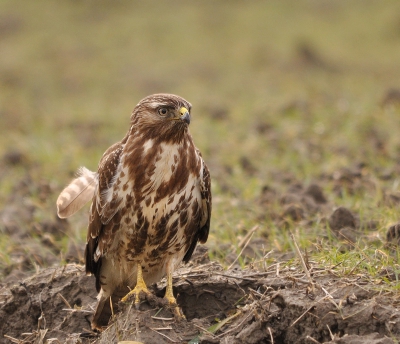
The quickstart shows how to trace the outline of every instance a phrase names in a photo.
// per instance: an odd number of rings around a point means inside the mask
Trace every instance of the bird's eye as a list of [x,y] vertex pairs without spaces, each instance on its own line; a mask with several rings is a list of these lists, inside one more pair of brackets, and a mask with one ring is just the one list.
[[165,108],[160,108],[158,111],[161,116],[165,116],[168,112],[169,111]]

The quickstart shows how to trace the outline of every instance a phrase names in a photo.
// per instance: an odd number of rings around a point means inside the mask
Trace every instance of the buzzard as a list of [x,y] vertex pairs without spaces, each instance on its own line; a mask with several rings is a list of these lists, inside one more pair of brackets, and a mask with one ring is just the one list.
[[131,295],[135,295],[135,305],[139,305],[141,292],[149,294],[147,286],[160,280],[163,276],[167,275],[167,285],[165,297],[177,316],[184,317],[174,298],[172,286],[172,274],[182,261],[188,262],[198,242],[206,243],[210,226],[211,204],[210,174],[200,152],[195,146],[188,129],[191,118],[191,104],[181,97],[170,94],[155,94],[142,99],[134,109],[130,119],[130,127],[125,137],[106,150],[100,161],[97,173],[81,167],[78,177],[62,191],[57,200],[58,216],[62,218],[69,217],[91,200],[91,204],[86,247],[85,251],[86,273],[95,275],[98,294],[98,303],[92,322],[92,327],[100,330],[107,325],[111,314],[111,303],[115,304],[123,296],[123,302]]

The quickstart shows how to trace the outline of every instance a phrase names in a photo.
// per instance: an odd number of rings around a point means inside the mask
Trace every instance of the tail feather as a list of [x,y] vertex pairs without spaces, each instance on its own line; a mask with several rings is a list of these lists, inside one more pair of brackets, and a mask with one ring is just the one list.
[[101,331],[108,325],[112,315],[118,313],[118,303],[122,297],[126,295],[129,291],[127,287],[122,289],[117,289],[111,297],[112,307],[111,309],[110,297],[103,297],[101,292],[98,297],[99,300],[91,323],[92,324],[92,328]]
[[108,324],[110,319],[112,315],[112,312],[110,302],[110,298],[106,298],[104,299],[100,299],[98,302],[94,316],[92,320],[92,328],[95,329],[102,331]]
[[92,199],[98,179],[98,174],[89,170],[82,166],[78,172],[78,177],[71,182],[60,194],[57,200],[57,213],[60,218],[66,218],[72,215],[82,208],[86,203]]

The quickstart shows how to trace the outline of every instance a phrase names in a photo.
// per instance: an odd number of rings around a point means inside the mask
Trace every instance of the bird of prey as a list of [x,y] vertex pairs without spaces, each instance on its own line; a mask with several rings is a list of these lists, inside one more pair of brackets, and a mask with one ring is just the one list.
[[61,192],[57,200],[58,216],[62,218],[69,217],[91,200],[86,249],[85,248],[86,273],[95,275],[98,294],[98,303],[92,322],[92,328],[100,330],[108,324],[111,314],[111,303],[115,305],[120,298],[125,302],[131,295],[135,295],[135,303],[138,308],[141,293],[150,294],[147,286],[160,280],[163,276],[167,275],[167,284],[165,297],[176,315],[184,317],[176,302],[172,287],[172,274],[181,262],[189,261],[198,242],[205,243],[209,234],[211,210],[210,174],[200,152],[195,146],[188,129],[191,119],[191,104],[181,97],[170,94],[155,94],[142,99],[134,109],[131,116],[129,130],[124,138],[107,149],[100,161],[97,172],[92,172],[85,168],[81,168],[79,176]]

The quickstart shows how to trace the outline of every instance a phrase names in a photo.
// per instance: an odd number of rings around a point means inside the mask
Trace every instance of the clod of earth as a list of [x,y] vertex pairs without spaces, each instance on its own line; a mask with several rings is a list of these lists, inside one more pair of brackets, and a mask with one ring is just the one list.
[[329,219],[329,224],[330,228],[334,231],[338,231],[343,228],[347,227],[354,228],[356,227],[355,220],[354,216],[353,215],[348,209],[343,207],[339,207],[339,208],[335,210]]

